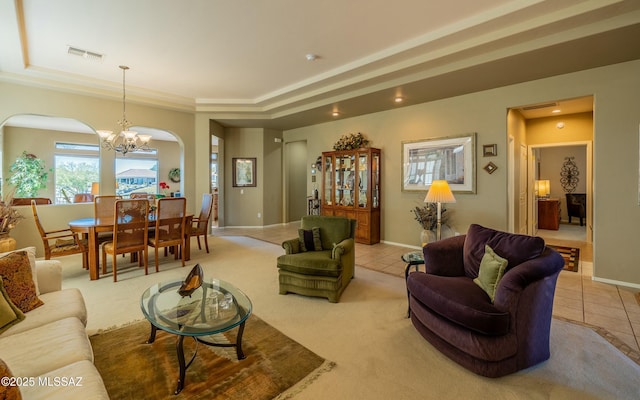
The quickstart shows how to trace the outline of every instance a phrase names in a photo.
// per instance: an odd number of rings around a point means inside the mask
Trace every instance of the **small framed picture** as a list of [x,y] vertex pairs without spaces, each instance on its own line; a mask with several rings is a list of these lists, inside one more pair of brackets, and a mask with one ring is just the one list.
[[488,145],[483,145],[483,156],[486,157],[490,157],[497,156],[497,144],[486,144]]
[[232,185],[234,187],[256,187],[256,158],[232,158],[232,174],[233,178]]

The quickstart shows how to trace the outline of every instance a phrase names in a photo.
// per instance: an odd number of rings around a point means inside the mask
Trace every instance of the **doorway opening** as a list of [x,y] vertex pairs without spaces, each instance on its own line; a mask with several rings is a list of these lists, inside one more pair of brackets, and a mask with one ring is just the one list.
[[[508,225],[513,232],[523,233],[580,242],[591,243],[593,235],[592,167],[593,139],[593,95],[580,98],[554,101],[510,108],[507,113],[508,133],[508,194],[509,198]],[[585,215],[580,226],[578,218],[572,218],[570,224],[567,203],[567,193],[582,194],[586,199]],[[539,226],[539,200],[551,200],[556,202],[558,214],[550,229],[542,229],[550,226]],[[576,182],[575,187],[568,187],[563,184],[565,163],[578,163],[570,178]],[[551,191],[538,193],[536,184],[540,181],[549,181]],[[541,204],[548,207],[550,202]]]

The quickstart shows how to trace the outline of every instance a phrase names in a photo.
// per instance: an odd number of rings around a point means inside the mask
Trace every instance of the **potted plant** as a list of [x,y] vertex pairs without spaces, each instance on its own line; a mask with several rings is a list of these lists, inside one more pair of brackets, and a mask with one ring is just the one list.
[[46,188],[46,184],[48,176],[48,172],[45,167],[45,161],[32,154],[23,151],[23,152],[10,167],[9,171],[11,175],[8,180],[9,184],[14,185],[16,189],[14,193],[15,197],[37,197],[39,190]]

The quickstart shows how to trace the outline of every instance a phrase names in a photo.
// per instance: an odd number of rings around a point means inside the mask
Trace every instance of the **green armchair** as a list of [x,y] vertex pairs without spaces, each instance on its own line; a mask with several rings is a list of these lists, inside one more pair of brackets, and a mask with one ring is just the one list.
[[355,256],[355,249],[354,242],[356,221],[347,218],[327,216],[304,216],[301,221],[301,227],[299,231],[299,238],[287,240],[282,245],[286,253],[278,257],[277,264],[279,275],[279,294],[295,293],[308,296],[325,297],[332,303],[337,303],[343,291],[354,276]]

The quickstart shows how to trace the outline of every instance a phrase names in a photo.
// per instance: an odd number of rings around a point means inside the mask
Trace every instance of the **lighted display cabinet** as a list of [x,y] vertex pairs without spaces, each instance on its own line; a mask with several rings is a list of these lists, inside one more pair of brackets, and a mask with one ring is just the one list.
[[380,242],[381,157],[381,149],[369,148],[363,148],[355,150],[347,150],[327,152],[322,152],[323,162],[322,171],[323,175],[322,190],[321,215],[345,217],[357,220],[355,239],[357,243],[372,244]]

